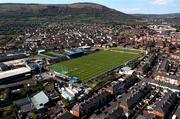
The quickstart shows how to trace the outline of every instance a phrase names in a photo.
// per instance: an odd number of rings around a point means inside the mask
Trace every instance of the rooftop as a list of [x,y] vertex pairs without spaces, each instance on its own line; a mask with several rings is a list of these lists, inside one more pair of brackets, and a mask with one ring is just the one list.
[[32,70],[29,68],[25,67],[21,67],[21,68],[10,70],[4,72],[0,72],[0,79],[8,78],[9,77],[21,74],[30,72]]
[[37,108],[35,109],[40,109],[44,108],[44,105],[49,102],[49,99],[46,94],[42,91],[40,92],[31,98],[33,105]]
[[131,70],[131,67],[125,67],[121,68],[122,71],[126,71],[126,72]]

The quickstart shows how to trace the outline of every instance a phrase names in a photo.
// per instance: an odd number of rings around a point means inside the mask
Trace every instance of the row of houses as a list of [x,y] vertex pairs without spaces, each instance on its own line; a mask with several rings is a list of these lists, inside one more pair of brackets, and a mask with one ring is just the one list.
[[178,98],[177,94],[170,91],[169,91],[164,94],[163,95],[160,99],[156,100],[152,105],[148,106],[148,109],[144,112],[148,115],[155,115],[153,116],[157,118],[161,118],[165,119],[171,117],[174,110],[176,110],[176,107],[179,102],[179,98]]
[[121,94],[130,87],[136,83],[140,81],[139,78],[138,78],[135,76],[128,76],[128,77],[124,79],[122,78],[121,78],[116,81],[114,81],[104,87],[105,89],[113,95],[117,95]]
[[94,95],[90,98],[80,103],[75,105],[71,110],[70,112],[76,117],[79,117],[88,116],[88,115],[93,113],[96,109],[100,108],[104,105],[105,105],[111,100],[112,96],[110,93],[105,90],[101,90],[99,91]]
[[25,35],[21,38],[25,40],[23,44],[23,48],[24,47],[31,50],[35,49],[42,49],[40,48],[47,49],[57,49],[61,50],[65,48],[74,47],[79,47],[87,45],[93,46],[93,45],[98,43],[99,44],[107,43],[107,42],[112,40],[113,31],[111,30],[114,29],[110,26],[94,24],[83,24],[77,23],[79,24],[69,23],[63,23],[65,24],[48,25],[44,28],[39,28],[35,30],[30,30],[25,33]]
[[179,86],[180,84],[180,66],[178,62],[172,62],[172,60],[165,59],[161,62],[160,66],[159,66],[157,71],[155,75],[154,74],[154,79],[160,81],[161,81],[175,85]]
[[121,100],[120,101],[119,105],[121,105],[119,106],[123,109],[124,113],[128,116],[126,117],[132,117],[132,114],[133,116],[135,112],[133,111],[139,111],[137,110],[136,110],[136,106],[141,102],[142,102],[143,99],[149,94],[150,94],[151,88],[149,85],[145,85],[141,87],[139,87],[139,89],[137,91],[131,92],[128,93],[123,95]]
[[[114,81],[104,87],[96,93],[90,98],[80,103],[75,105],[71,110],[71,112],[74,116],[79,117],[87,116],[91,114],[96,110],[99,109],[111,101],[114,96],[117,95],[122,94],[123,92],[134,84],[138,82],[140,80],[136,77],[134,76],[130,76],[124,79],[121,78],[116,81]],[[111,114],[108,116],[106,115],[108,119]],[[116,110],[119,111],[119,109]],[[116,112],[115,109],[114,111]]]
[[144,77],[144,75],[148,73],[154,66],[157,61],[158,57],[158,54],[157,53],[153,53],[149,55],[147,55],[149,56],[145,58],[143,62],[141,62],[140,66],[137,68],[136,73],[138,77]]
[[126,115],[125,117],[125,112],[124,114],[122,107],[121,109],[117,102],[110,102],[109,105],[111,106],[104,108],[106,109],[101,109],[99,113],[95,113],[88,118],[90,119],[127,119]]

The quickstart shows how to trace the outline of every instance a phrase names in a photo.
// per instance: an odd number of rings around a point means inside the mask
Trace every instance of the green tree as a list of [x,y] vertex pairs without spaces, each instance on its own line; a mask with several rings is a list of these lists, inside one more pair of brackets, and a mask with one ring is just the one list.
[[13,104],[10,105],[3,108],[3,111],[4,109],[3,115],[6,116],[14,113],[16,108],[17,107]]
[[5,89],[4,94],[5,92],[5,98],[7,99],[11,98],[11,91],[8,87],[8,89]]
[[33,119],[38,119],[37,115],[33,112],[30,113],[32,114],[30,114]]

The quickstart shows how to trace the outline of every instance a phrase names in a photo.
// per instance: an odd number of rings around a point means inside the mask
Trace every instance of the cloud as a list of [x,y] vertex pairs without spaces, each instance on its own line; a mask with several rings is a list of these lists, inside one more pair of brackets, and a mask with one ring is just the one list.
[[175,2],[175,0],[152,0],[153,5],[154,4],[161,5],[165,5]]

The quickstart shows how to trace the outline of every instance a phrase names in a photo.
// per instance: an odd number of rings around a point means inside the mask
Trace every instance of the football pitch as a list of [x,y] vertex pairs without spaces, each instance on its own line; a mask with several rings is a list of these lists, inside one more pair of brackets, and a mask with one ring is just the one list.
[[108,50],[103,50],[95,52],[95,53],[84,56],[74,59],[67,61],[61,63],[55,64],[50,67],[51,69],[52,70],[56,72],[63,73],[69,76],[76,76],[83,82],[90,80],[93,78],[113,69],[125,63],[142,55],[140,52],[141,51],[134,51],[136,52],[131,51],[116,49],[106,49]]

